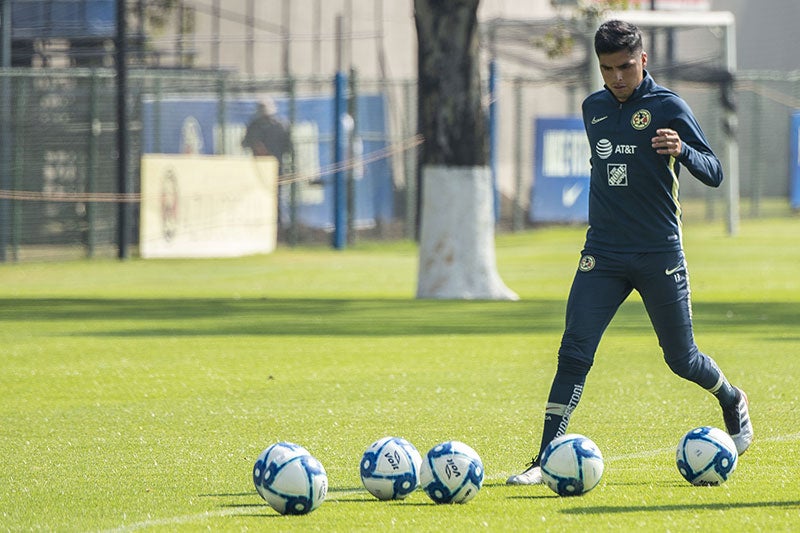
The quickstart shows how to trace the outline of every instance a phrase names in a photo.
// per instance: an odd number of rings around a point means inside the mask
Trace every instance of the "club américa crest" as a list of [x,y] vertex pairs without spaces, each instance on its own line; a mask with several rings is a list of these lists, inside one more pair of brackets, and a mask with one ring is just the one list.
[[634,129],[639,130],[643,130],[647,128],[650,124],[652,119],[651,114],[647,109],[640,109],[634,113],[631,119],[631,124]]
[[595,258],[591,255],[583,255],[580,260],[578,267],[580,271],[585,272],[591,271],[595,266],[596,262]]

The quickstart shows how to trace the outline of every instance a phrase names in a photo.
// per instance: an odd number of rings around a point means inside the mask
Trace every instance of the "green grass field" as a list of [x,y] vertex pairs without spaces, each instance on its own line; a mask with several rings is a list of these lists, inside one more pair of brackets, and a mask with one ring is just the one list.
[[[714,356],[731,380],[748,391],[757,439],[728,483],[718,487],[693,488],[681,478],[674,464],[674,449],[681,436],[695,425],[723,425],[719,409],[711,395],[673,375],[665,365],[638,296],[625,303],[603,340],[581,404],[569,429],[590,436],[603,450],[607,465],[600,486],[582,498],[559,498],[546,487],[506,487],[505,478],[524,467],[539,439],[543,412],[562,329],[565,300],[583,239],[583,228],[551,228],[497,237],[500,276],[523,298],[517,302],[415,301],[417,250],[412,243],[365,244],[340,252],[325,248],[281,249],[267,256],[223,260],[87,261],[0,265],[0,530],[114,531],[277,530],[355,531],[529,530],[544,531],[681,531],[689,529],[796,531],[800,528],[800,429],[798,422],[800,362],[800,218],[743,220],[738,237],[727,237],[722,224],[687,223],[685,242],[692,278],[696,338],[702,350]],[[437,506],[420,490],[401,502],[378,502],[362,488],[357,465],[368,444],[385,435],[404,436],[423,453],[442,440],[461,440],[478,450],[487,475],[479,495],[468,504]],[[304,517],[281,517],[256,495],[250,473],[260,451],[281,439],[303,444],[326,466],[331,490],[321,508]]]

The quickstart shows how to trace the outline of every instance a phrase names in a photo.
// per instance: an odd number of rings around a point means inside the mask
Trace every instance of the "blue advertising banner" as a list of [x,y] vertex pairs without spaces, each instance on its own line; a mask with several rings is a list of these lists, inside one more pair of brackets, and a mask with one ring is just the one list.
[[588,218],[588,204],[590,173],[589,161],[591,153],[581,118],[575,117],[563,118],[539,118],[534,121],[535,137],[534,177],[531,195],[529,218],[531,222],[586,222]]
[[800,209],[800,112],[797,112],[792,115],[790,138],[790,163],[789,167],[790,173],[790,204],[793,209]]
[[116,36],[116,12],[117,0],[26,0],[10,2],[12,39],[38,39],[81,38],[99,38],[110,39]]
[[[255,98],[225,101],[223,110],[214,97],[182,97],[143,101],[143,152],[150,154],[215,154],[238,155],[246,153],[240,144],[248,123],[255,114],[259,100]],[[298,195],[297,215],[301,224],[312,228],[332,229],[334,210],[334,174],[329,170],[333,166],[334,120],[333,97],[316,96],[296,99],[296,119],[292,138],[295,151],[295,172],[307,179],[298,180]],[[389,221],[393,215],[394,193],[391,163],[389,157],[375,158],[364,157],[369,162],[356,164],[353,169],[355,205],[354,224],[358,227],[372,227],[379,221]],[[388,149],[389,136],[383,95],[362,95],[357,100],[358,128],[352,149],[355,159]],[[288,99],[276,99],[277,115],[288,122]],[[282,187],[281,202],[286,207],[288,200],[288,187]],[[287,217],[288,209],[282,209],[283,216]]]

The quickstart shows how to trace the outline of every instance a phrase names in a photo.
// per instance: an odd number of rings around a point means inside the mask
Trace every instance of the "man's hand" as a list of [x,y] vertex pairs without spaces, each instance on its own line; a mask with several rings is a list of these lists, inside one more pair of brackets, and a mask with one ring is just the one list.
[[678,133],[671,129],[663,128],[656,131],[657,136],[651,139],[652,147],[656,150],[658,154],[665,155],[670,155],[677,158],[681,153],[682,149],[682,142]]

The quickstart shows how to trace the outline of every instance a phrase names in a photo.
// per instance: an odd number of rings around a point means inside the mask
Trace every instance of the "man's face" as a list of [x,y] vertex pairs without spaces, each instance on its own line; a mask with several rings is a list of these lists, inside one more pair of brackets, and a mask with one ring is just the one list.
[[600,69],[605,84],[620,102],[626,101],[643,79],[643,72],[647,62],[647,56],[645,52],[630,54],[626,49],[614,53],[598,55]]

